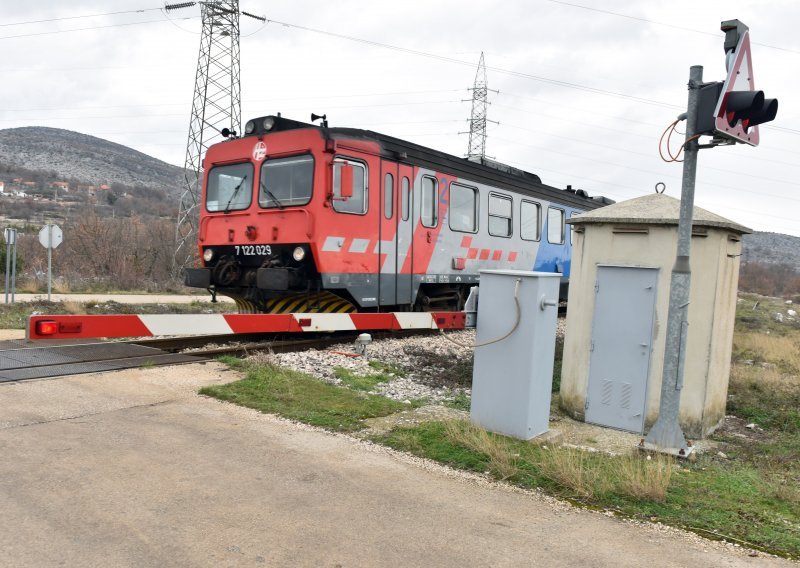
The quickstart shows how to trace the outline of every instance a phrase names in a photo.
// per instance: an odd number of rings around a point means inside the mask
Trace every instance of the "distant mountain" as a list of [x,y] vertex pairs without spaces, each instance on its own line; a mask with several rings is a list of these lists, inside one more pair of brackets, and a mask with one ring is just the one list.
[[91,184],[122,184],[128,186],[140,186],[163,190],[170,195],[179,195],[183,181],[183,168],[171,165],[125,146],[92,136],[62,129],[43,127],[23,127],[0,130],[0,162],[10,171],[15,167],[33,171],[55,172],[60,178]]
[[[87,184],[119,184],[132,187],[142,187],[165,191],[170,201],[179,195],[183,186],[183,170],[125,146],[92,136],[67,130],[45,127],[23,127],[0,130],[0,181],[9,177],[24,177],[33,173],[49,174],[41,177],[52,183],[54,175],[64,180]],[[743,237],[743,262],[757,262],[771,264],[787,264],[800,273],[800,238],[779,233],[757,232]]]
[[786,264],[794,267],[795,271],[800,272],[800,237],[796,237],[779,233],[761,232],[756,232],[750,235],[743,236],[742,262],[756,262],[770,264]]

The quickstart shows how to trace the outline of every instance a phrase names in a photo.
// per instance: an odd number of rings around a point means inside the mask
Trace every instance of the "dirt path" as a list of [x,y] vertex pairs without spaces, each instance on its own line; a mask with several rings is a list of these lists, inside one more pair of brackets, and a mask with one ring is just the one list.
[[234,380],[237,374],[214,363],[125,371],[0,386],[0,503],[4,527],[0,534],[0,566],[132,566],[454,566],[640,567],[645,566],[794,566],[785,560],[748,556],[742,551],[664,527],[632,524],[485,481],[346,437],[324,432],[195,395],[197,387]]

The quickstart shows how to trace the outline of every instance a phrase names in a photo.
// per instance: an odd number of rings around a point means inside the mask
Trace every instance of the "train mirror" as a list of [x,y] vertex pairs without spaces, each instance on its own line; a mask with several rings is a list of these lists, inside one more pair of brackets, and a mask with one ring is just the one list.
[[344,163],[341,167],[341,197],[346,199],[353,196],[354,170],[353,166]]
[[353,166],[345,162],[340,162],[336,161],[334,165],[333,199],[340,200],[345,200],[353,196],[354,174],[354,170]]

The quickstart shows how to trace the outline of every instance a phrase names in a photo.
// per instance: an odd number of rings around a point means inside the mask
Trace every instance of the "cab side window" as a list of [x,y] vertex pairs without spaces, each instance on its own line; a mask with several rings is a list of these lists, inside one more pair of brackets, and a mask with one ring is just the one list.
[[[338,212],[356,214],[366,214],[368,205],[368,189],[367,182],[368,178],[366,164],[349,159],[337,158],[334,163],[333,176],[333,209]],[[343,193],[343,183],[348,186]]]

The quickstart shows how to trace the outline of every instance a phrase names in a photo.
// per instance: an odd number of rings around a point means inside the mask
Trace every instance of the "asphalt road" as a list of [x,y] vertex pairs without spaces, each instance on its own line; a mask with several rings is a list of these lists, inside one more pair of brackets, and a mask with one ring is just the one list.
[[[50,300],[57,302],[69,301],[84,302],[94,301],[98,302],[113,301],[125,304],[158,304],[202,302],[210,302],[211,298],[210,294],[196,295],[144,294],[60,294],[51,294]],[[47,294],[21,294],[17,293],[14,297],[15,302],[47,301]],[[232,299],[221,295],[217,297],[218,302],[234,303]]]
[[342,436],[319,431],[193,394],[200,385],[230,381],[237,375],[214,363],[133,370],[0,386],[0,567],[116,567],[325,566],[330,567],[397,566],[454,567],[477,566],[618,567],[705,566],[797,566],[779,559],[752,557],[723,545],[665,528],[636,525],[445,470]]

